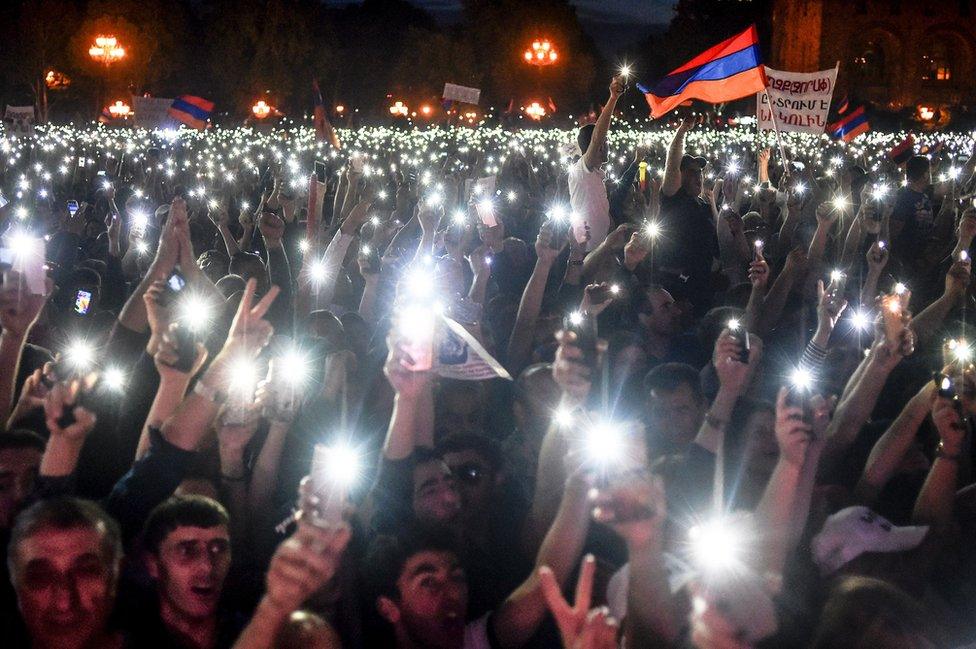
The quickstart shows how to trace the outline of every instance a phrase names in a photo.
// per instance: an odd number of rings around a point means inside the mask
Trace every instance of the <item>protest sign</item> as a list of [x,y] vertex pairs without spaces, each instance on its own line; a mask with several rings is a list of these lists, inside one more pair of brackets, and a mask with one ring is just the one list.
[[498,361],[491,356],[484,348],[462,325],[448,317],[441,315],[446,327],[439,339],[435,370],[438,375],[447,378],[461,380],[485,380],[499,378],[511,380],[511,376]]
[[445,83],[443,94],[443,99],[448,100],[477,105],[480,100],[480,89],[476,88],[467,87],[449,83]]
[[134,115],[134,123],[136,127],[151,129],[174,127],[178,125],[177,121],[168,115],[168,111],[173,102],[173,98],[143,97],[132,96],[132,104]]
[[33,130],[35,119],[35,111],[34,106],[13,106],[7,105],[3,118],[7,133],[12,135],[24,137],[33,135]]
[[757,109],[758,129],[763,130],[773,130],[777,128],[781,132],[798,132],[816,134],[823,133],[827,123],[827,117],[836,80],[837,68],[807,73],[801,73],[777,70],[764,66],[770,84],[766,90],[757,94]]

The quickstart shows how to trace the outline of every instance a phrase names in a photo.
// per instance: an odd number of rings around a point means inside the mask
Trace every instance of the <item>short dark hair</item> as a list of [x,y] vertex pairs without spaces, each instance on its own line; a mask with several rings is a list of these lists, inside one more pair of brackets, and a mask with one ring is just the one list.
[[930,160],[925,156],[913,156],[906,162],[906,177],[911,182],[922,178],[930,169]]
[[387,597],[395,601],[401,600],[397,582],[405,566],[411,557],[426,551],[452,553],[460,559],[461,555],[460,549],[452,532],[440,526],[429,526],[415,525],[396,536],[381,535],[375,538],[369,547],[364,564],[364,590],[370,604],[374,607],[378,597]]
[[585,154],[592,140],[593,134],[595,130],[595,124],[586,124],[579,128],[577,135],[577,142],[582,154]]
[[91,501],[73,497],[57,497],[37,502],[19,514],[14,522],[7,549],[7,563],[12,582],[16,583],[18,576],[16,568],[19,544],[42,529],[51,528],[62,530],[85,528],[95,530],[101,537],[100,549],[103,558],[110,566],[114,580],[117,576],[123,550],[119,526],[100,506]]
[[688,364],[671,362],[659,365],[648,372],[644,379],[643,384],[645,395],[654,390],[672,392],[678,389],[681,385],[686,384],[691,388],[696,399],[700,401],[704,398],[698,370]]
[[145,522],[142,535],[144,549],[153,554],[158,554],[161,544],[170,533],[180,527],[197,527],[206,529],[221,526],[229,526],[229,516],[225,508],[218,502],[205,496],[193,495],[172,496],[154,508]]
[[46,447],[46,443],[44,439],[34,431],[26,429],[13,429],[0,435],[0,450],[13,449],[34,449],[43,453]]
[[472,450],[480,454],[489,464],[493,471],[497,471],[502,463],[502,454],[500,449],[494,441],[486,436],[470,433],[453,433],[441,440],[437,445],[437,450],[442,457],[448,453]]
[[261,257],[257,254],[243,251],[239,251],[232,255],[229,262],[229,266],[228,270],[229,274],[242,275],[239,271],[241,267],[250,264],[260,264],[264,269],[264,263]]

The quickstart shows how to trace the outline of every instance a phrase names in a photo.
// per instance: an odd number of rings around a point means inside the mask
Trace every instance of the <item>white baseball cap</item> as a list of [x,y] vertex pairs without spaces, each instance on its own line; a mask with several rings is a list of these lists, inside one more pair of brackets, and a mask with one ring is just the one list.
[[866,552],[898,552],[913,549],[920,544],[928,531],[928,526],[908,526],[898,527],[866,506],[853,506],[839,511],[828,518],[822,529],[813,539],[811,545],[815,561],[825,575],[833,573],[858,556]]

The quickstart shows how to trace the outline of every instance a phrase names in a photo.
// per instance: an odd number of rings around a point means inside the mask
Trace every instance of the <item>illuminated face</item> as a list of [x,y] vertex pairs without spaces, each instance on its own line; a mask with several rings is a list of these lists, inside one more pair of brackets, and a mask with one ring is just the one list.
[[707,403],[698,399],[691,386],[682,382],[673,391],[651,390],[648,399],[648,413],[652,431],[658,435],[665,448],[683,449],[694,440],[703,419]]
[[161,602],[161,609],[184,619],[200,620],[209,618],[215,615],[231,560],[229,533],[225,525],[208,528],[182,526],[177,528],[168,535],[160,545],[158,555],[150,555],[147,559],[147,568],[151,577],[157,581]]
[[13,581],[20,611],[34,647],[69,649],[97,646],[104,634],[115,596],[115,569],[102,554],[101,533],[89,527],[62,529],[45,527],[21,541],[16,550]]
[[413,495],[413,505],[414,515],[420,522],[437,523],[449,523],[455,521],[461,509],[461,500],[454,477],[446,464],[438,459],[420,464],[414,468],[413,475],[414,490]]
[[650,290],[648,294],[649,312],[639,314],[639,321],[645,329],[658,336],[669,337],[677,333],[680,328],[680,310],[671,294],[663,289]]
[[470,449],[457,452],[445,453],[444,460],[454,477],[465,514],[484,517],[488,513],[493,493],[494,480],[495,476],[489,463],[475,450]]
[[438,551],[422,551],[408,558],[396,584],[400,596],[397,602],[380,597],[380,610],[382,615],[398,629],[398,635],[403,635],[411,640],[413,646],[435,649],[460,649],[463,644],[468,595],[466,578],[457,557],[452,552]]
[[41,452],[34,448],[11,448],[0,450],[0,530],[6,530],[10,528],[14,518],[32,489],[41,458]]

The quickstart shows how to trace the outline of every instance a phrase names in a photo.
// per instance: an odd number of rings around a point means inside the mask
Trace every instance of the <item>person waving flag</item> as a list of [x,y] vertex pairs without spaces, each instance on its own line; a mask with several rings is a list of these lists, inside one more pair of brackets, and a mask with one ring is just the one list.
[[712,103],[719,103],[734,100],[762,91],[769,85],[760,58],[757,29],[754,24],[743,32],[712,47],[667,75],[651,88],[638,84],[638,89],[644,94],[651,108],[652,118],[659,118],[687,100],[698,99]]

